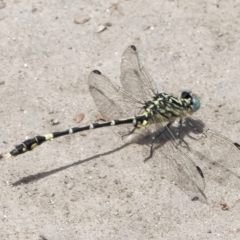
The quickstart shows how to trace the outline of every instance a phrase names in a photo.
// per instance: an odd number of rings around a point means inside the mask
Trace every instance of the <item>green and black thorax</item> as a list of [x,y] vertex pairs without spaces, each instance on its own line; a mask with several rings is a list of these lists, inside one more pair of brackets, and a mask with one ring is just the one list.
[[180,99],[171,95],[165,93],[161,93],[157,94],[151,101],[146,102],[143,108],[144,112],[136,117],[136,127],[141,127],[157,122],[155,121],[162,122],[173,122],[177,118],[181,118],[196,111],[200,108],[200,99],[194,94],[189,91],[183,91]]

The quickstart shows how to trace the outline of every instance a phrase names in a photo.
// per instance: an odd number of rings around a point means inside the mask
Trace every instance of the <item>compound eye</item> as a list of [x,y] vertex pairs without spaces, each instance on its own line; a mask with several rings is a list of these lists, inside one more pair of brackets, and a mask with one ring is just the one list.
[[193,112],[197,111],[200,108],[201,104],[199,97],[191,92],[192,91],[186,90],[182,92],[181,97],[181,98],[186,99],[188,100],[189,98],[190,102],[191,108]]
[[194,112],[198,110],[199,110],[199,107],[200,109],[201,103],[199,97],[194,94],[193,93],[191,101],[192,109]]
[[182,98],[187,99],[191,97],[190,93],[192,93],[188,90],[186,90],[182,92],[181,97]]

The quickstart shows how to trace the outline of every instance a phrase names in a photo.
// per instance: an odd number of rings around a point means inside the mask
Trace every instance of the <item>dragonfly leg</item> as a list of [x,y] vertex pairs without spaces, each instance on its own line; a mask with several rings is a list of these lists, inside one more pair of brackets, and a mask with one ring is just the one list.
[[178,131],[177,135],[181,142],[179,143],[180,145],[182,141],[187,147],[189,150],[189,145],[188,144],[183,138],[182,134],[180,133],[184,132],[182,130],[183,127],[182,122],[182,117],[179,121],[178,125],[178,129],[177,127]]
[[150,152],[149,156],[143,161],[145,162],[152,158],[154,150],[154,143],[163,133],[167,131],[167,130],[172,124],[170,121],[166,126],[161,129],[157,134],[152,137],[150,145]]
[[123,139],[130,135],[134,133],[134,132],[137,128],[138,127],[134,127],[131,131],[127,133],[122,135],[122,139]]

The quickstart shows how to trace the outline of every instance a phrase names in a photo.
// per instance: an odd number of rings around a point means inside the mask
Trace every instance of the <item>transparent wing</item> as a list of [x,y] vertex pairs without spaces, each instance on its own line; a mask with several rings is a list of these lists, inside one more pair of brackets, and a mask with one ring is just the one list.
[[[174,183],[192,199],[198,199],[203,202],[206,202],[206,197],[204,193],[205,183],[204,178],[200,175],[202,174],[201,169],[197,167],[189,157],[176,147],[172,148],[168,141],[164,145],[160,144],[156,145],[154,151],[154,156],[149,160],[149,164],[153,167],[157,167],[159,172],[160,172],[161,176]],[[164,137],[163,135],[159,141],[161,141]]]
[[181,137],[188,145],[188,146],[183,142],[181,142],[182,149],[192,158],[197,158],[201,166],[205,166],[204,171],[208,174],[210,178],[214,179],[217,183],[228,185],[230,181],[230,178],[234,178],[234,182],[239,185],[239,181],[236,181],[236,179],[240,180],[240,176],[236,171],[240,164],[240,153],[239,144],[233,142],[229,139],[216,132],[213,131],[207,127],[200,121],[188,116],[189,117],[184,118],[183,121],[180,132],[181,133]]
[[141,99],[145,101],[149,101],[148,100],[153,98],[157,93],[157,89],[154,81],[147,72],[145,68],[140,65],[140,63],[137,51],[135,46],[132,45],[127,48],[124,52],[122,57],[121,68],[121,83],[123,87],[123,89],[127,91],[133,95],[136,99]]
[[156,153],[157,159],[155,159],[155,163],[157,160],[160,164],[161,171],[169,180],[174,182],[184,191],[189,194],[192,199],[196,197],[202,201],[206,201],[206,198],[203,192],[205,188],[205,182],[203,174],[200,167],[196,166],[194,159],[195,158],[191,159],[181,148],[179,144],[179,140],[177,135],[173,132],[171,127],[165,126],[161,131],[160,129],[155,137],[154,146]]
[[114,84],[105,76],[101,74],[98,70],[95,70],[90,73],[88,81],[89,83],[89,89],[94,100],[100,112],[103,116],[105,120],[111,120],[124,118],[131,117],[135,116],[142,108],[142,103],[138,100],[133,97],[118,86]]
[[240,166],[240,152],[239,145],[233,142],[229,139],[218,133],[213,131],[207,127],[199,120],[194,119],[193,117],[188,116],[184,119],[183,126],[184,130],[183,135],[184,138],[189,145],[189,149],[197,152],[201,152],[202,156],[208,161],[212,163],[217,163],[225,167],[230,168],[235,168]]
[[[176,184],[193,199],[196,197],[205,203],[206,197],[204,193],[205,186],[205,182],[203,174],[200,168],[195,163],[194,158],[191,159],[182,149],[182,148],[179,144],[179,139],[177,134],[171,130],[173,129],[167,125],[163,127],[163,126],[159,120],[159,115],[157,119],[154,115],[152,121],[156,123],[153,125],[159,129],[152,131],[151,136],[153,147],[153,156],[149,159],[149,163],[159,167],[159,170],[163,177],[167,178],[167,179]],[[150,155],[150,150],[148,150],[148,151]],[[145,150],[146,153],[146,147]]]

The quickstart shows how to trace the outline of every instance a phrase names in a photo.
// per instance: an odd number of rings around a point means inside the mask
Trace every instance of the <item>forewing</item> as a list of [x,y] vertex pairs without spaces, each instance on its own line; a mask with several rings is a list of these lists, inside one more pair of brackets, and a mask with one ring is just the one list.
[[94,100],[100,112],[103,116],[105,120],[112,120],[124,118],[133,117],[139,112],[142,107],[142,103],[136,99],[130,94],[111,82],[107,77],[101,74],[98,70],[95,70],[90,73],[88,81],[89,83],[89,89]]
[[121,83],[122,85],[124,90],[128,91],[134,98],[138,99],[142,99],[142,101],[147,101],[152,99],[157,93],[157,89],[155,83],[148,73],[147,73],[146,69],[141,66],[140,63],[137,51],[135,46],[129,46],[124,52],[122,57],[121,68]]
[[94,71],[90,73],[88,81],[89,85],[89,89],[94,100],[98,108],[98,109],[103,116],[105,120],[111,120],[119,118],[124,116],[124,111],[120,104],[118,104],[122,102],[122,96],[120,92],[120,87],[119,87],[115,85],[106,77],[99,72],[98,71]]

